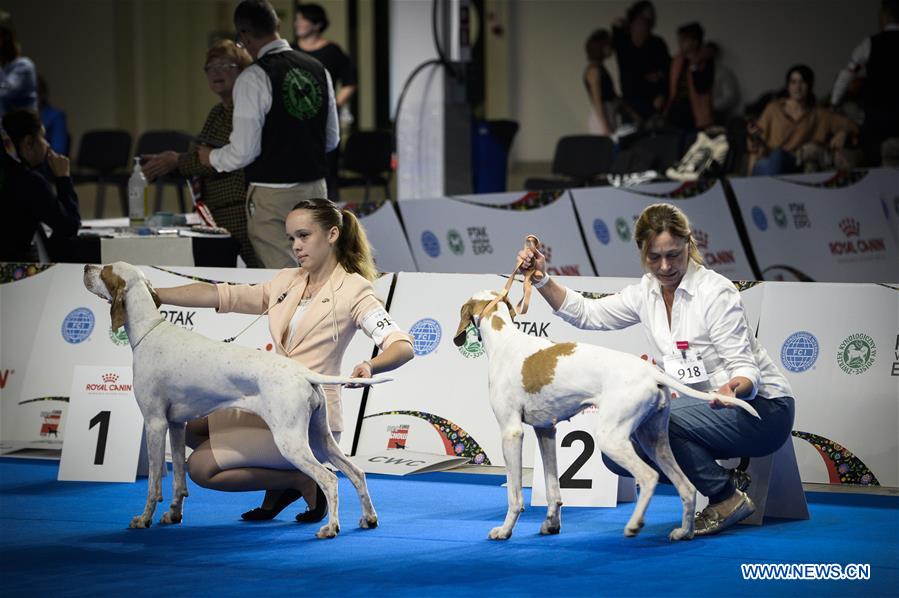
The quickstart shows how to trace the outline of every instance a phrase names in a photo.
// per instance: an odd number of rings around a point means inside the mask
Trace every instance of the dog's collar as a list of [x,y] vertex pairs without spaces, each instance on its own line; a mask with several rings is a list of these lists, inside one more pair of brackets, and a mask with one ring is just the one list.
[[137,348],[137,347],[144,339],[151,332],[160,324],[165,321],[165,318],[160,318],[132,345],[132,350]]

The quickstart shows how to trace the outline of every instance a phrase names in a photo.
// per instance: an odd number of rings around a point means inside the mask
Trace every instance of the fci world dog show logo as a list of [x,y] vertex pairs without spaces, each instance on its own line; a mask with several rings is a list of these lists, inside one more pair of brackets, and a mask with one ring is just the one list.
[[427,255],[432,258],[437,258],[440,254],[440,242],[436,235],[431,230],[425,230],[421,236],[421,245]]
[[852,375],[856,375],[861,374],[868,370],[875,362],[877,351],[874,340],[869,335],[862,333],[855,333],[844,339],[839,346],[837,353],[837,362],[840,368],[846,373]]
[[440,324],[434,318],[423,318],[414,323],[409,329],[409,333],[413,338],[413,348],[416,356],[422,356],[427,355],[434,351],[438,346],[442,336],[442,330]]
[[785,368],[790,371],[796,373],[800,373],[808,370],[813,367],[817,359],[819,352],[819,344],[817,338],[809,332],[805,331],[799,331],[792,334],[784,341],[780,354],[781,360]]
[[113,344],[120,347],[128,345],[129,341],[127,333],[124,326],[123,326],[116,330],[115,330],[110,327],[109,332],[109,337]]
[[77,344],[86,340],[93,331],[95,323],[95,317],[93,313],[90,309],[84,307],[80,307],[73,310],[66,315],[62,323],[61,332],[63,339],[67,342],[73,344]]
[[465,248],[463,239],[460,233],[454,229],[450,229],[447,234],[447,243],[450,250],[453,254],[458,255],[464,254],[464,248]]

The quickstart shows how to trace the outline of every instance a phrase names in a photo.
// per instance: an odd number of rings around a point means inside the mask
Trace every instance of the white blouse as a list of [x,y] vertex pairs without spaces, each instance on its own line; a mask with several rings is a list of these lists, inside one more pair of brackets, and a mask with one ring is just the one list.
[[708,381],[690,385],[705,391],[716,390],[736,376],[748,378],[754,387],[747,399],[753,399],[757,395],[766,398],[793,396],[789,383],[757,340],[745,313],[739,291],[728,279],[691,261],[685,275],[675,292],[670,327],[659,281],[649,274],[644,275],[640,282],[626,287],[618,294],[598,299],[588,299],[566,288],[566,297],[559,310],[554,313],[573,325],[583,329],[612,330],[624,328],[642,322],[652,358],[659,363],[678,352],[676,342],[688,341],[690,350],[698,350],[709,377]]

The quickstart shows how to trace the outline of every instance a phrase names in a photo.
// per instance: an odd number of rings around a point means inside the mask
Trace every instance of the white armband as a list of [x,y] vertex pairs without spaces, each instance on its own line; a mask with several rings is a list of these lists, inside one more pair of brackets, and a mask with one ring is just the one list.
[[364,316],[361,327],[370,338],[380,347],[383,342],[392,332],[401,332],[400,328],[394,321],[388,312],[383,307],[379,307]]
[[534,283],[532,283],[532,287],[536,289],[539,289],[549,282],[550,276],[548,273],[544,273],[544,276],[538,281]]

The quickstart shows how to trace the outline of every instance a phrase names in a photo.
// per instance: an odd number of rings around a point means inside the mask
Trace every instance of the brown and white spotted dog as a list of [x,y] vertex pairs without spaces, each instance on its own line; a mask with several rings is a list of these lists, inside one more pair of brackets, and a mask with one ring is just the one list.
[[598,443],[601,451],[632,473],[640,487],[640,494],[633,513],[624,530],[626,536],[635,536],[643,526],[645,512],[658,481],[658,473],[638,456],[631,442],[632,435],[640,443],[645,452],[674,484],[683,502],[682,524],[668,535],[671,540],[692,539],[694,527],[695,489],[676,463],[670,447],[667,435],[671,389],[688,396],[710,401],[714,398],[745,409],[757,417],[755,410],[744,401],[698,391],[682,384],[636,356],[589,344],[568,342],[556,343],[519,332],[512,320],[512,306],[505,300],[494,304],[496,293],[482,291],[463,304],[458,328],[454,340],[457,346],[464,342],[466,330],[472,322],[478,327],[488,358],[489,400],[501,429],[508,484],[508,510],[504,523],[489,532],[489,539],[508,539],[523,507],[521,487],[522,423],[533,425],[538,441],[544,468],[548,510],[540,531],[544,534],[558,534],[561,526],[561,497],[557,472],[555,434],[555,423],[568,419],[589,406],[598,407]]
[[168,429],[172,447],[174,488],[172,503],[161,519],[161,524],[181,523],[183,500],[188,494],[185,477],[185,423],[222,408],[233,407],[256,413],[266,422],[282,455],[299,470],[314,479],[328,500],[329,520],[317,533],[318,538],[332,538],[339,532],[337,478],[320,461],[328,461],[346,475],[356,488],[362,504],[361,528],[375,528],[379,522],[369,495],[364,473],[345,457],[329,431],[325,397],[320,384],[375,384],[391,378],[346,378],[315,373],[289,358],[232,344],[218,342],[168,323],[158,311],[159,301],[148,280],[138,268],[122,261],[107,266],[85,265],[83,281],[88,290],[111,303],[111,319],[114,330],[124,325],[132,348],[134,394],[145,421],[149,467],[148,492],[143,512],[132,519],[131,528],[150,527],[157,502],[162,501],[161,474],[165,464],[165,434]]

